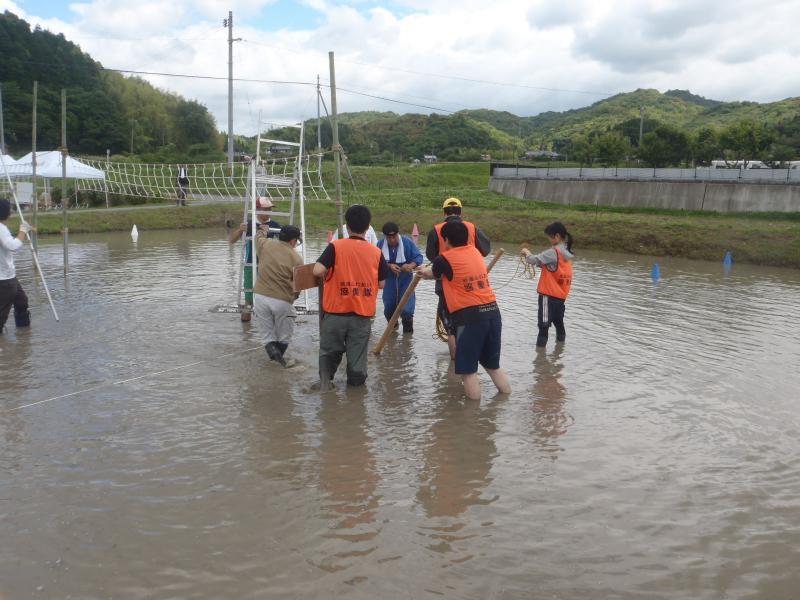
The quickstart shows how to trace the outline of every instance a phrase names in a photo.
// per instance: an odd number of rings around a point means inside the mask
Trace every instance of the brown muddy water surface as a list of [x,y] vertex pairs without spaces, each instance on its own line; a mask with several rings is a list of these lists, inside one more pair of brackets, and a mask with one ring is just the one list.
[[394,337],[380,358],[371,357],[368,385],[364,390],[346,390],[340,373],[334,393],[315,393],[317,333],[316,316],[300,317],[290,352],[301,364],[287,371],[269,363],[252,330],[234,315],[209,313],[215,304],[235,302],[237,250],[228,246],[224,231],[142,232],[136,246],[127,234],[72,236],[69,288],[59,274],[62,251],[57,240],[44,242],[40,254],[62,322],[53,321],[41,290],[36,292],[27,251],[18,258],[19,273],[32,299],[33,328],[16,333],[12,321],[0,343],[3,377],[0,405],[0,598],[657,598],[799,598],[800,584],[800,272],[735,265],[728,275],[719,264],[663,259],[659,285],[649,279],[653,258],[578,252],[573,293],[567,304],[567,343],[535,353],[535,284],[515,277],[516,258],[503,258],[492,275],[503,315],[503,362],[515,389],[509,397],[494,397],[486,374],[481,403],[464,401],[457,380],[448,377],[446,346],[433,338],[434,301],[431,282],[420,284],[415,335]]

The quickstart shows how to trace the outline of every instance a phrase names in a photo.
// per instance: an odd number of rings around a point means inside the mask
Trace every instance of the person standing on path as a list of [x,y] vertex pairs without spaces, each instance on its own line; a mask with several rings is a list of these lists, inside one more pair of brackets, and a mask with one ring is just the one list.
[[[382,232],[384,236],[377,245],[389,267],[389,271],[383,291],[384,316],[389,321],[403,295],[413,279],[412,271],[422,265],[424,261],[422,254],[412,239],[404,235],[400,235],[398,225],[393,222],[388,222],[383,225]],[[403,333],[413,333],[413,318],[415,310],[415,294],[412,294],[401,314]]]
[[10,202],[6,199],[0,199],[0,335],[2,335],[6,321],[13,305],[16,328],[30,327],[30,313],[27,295],[16,277],[16,271],[13,254],[22,247],[29,231],[34,230],[26,223],[21,223],[16,239],[11,233],[6,224],[11,212]]
[[367,376],[368,343],[371,331],[371,319],[375,315],[378,290],[383,288],[389,269],[380,250],[365,239],[365,235],[370,225],[371,214],[368,208],[362,205],[352,205],[346,210],[345,217],[349,238],[333,240],[325,249],[313,267],[313,275],[324,280],[322,308],[324,315],[321,323],[319,361],[320,386],[323,391],[330,389],[333,377],[339,366],[343,355],[347,354],[347,385],[360,386],[365,383]]

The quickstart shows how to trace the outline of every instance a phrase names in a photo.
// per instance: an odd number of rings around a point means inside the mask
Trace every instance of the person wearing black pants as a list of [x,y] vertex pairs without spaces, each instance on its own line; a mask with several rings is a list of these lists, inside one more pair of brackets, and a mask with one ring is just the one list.
[[18,328],[30,326],[30,315],[27,296],[16,278],[16,271],[12,254],[21,248],[30,228],[25,222],[21,224],[16,238],[12,236],[6,224],[11,210],[9,201],[5,199],[0,199],[0,335],[2,332],[13,305],[14,311],[15,323]]
[[523,258],[531,265],[540,267],[540,274],[538,286],[538,332],[536,346],[541,348],[547,345],[548,331],[551,324],[556,327],[556,342],[564,342],[566,335],[564,324],[565,301],[570,293],[573,273],[572,237],[561,222],[553,222],[543,230],[552,243],[550,248],[534,256],[526,247],[522,251]]
[[556,328],[556,341],[561,342],[565,341],[566,334],[564,325],[565,303],[563,299],[545,295],[539,293],[538,300],[538,326],[539,332],[537,338],[536,346],[541,347],[546,346],[548,336],[549,328],[551,324]]

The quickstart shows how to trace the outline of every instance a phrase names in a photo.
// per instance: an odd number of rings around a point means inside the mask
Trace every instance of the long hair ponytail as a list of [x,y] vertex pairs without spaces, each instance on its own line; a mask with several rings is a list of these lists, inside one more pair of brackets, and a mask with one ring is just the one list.
[[561,221],[556,221],[545,227],[544,232],[549,236],[560,235],[568,251],[572,251],[573,238]]

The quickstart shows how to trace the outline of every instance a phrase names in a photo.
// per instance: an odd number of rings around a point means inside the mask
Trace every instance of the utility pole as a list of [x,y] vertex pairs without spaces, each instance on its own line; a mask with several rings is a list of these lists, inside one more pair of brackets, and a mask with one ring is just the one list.
[[242,40],[239,38],[233,39],[233,20],[232,11],[229,11],[228,18],[223,20],[223,25],[228,28],[228,162],[230,175],[233,176],[234,139],[233,136],[233,42]]
[[338,211],[338,229],[339,239],[344,239],[343,226],[343,209],[341,179],[341,155],[342,149],[339,143],[337,115],[337,108],[334,57],[334,52],[330,50],[329,55],[330,83],[331,93],[331,113],[332,135],[333,138],[332,149],[334,153],[335,173],[335,201]]
[[134,149],[134,129],[136,121],[135,118],[131,118],[131,127],[130,148],[130,154],[133,155]]
[[66,201],[67,177],[67,161],[68,155],[66,135],[66,90],[62,87],[61,94],[61,101],[62,133],[61,143],[62,165],[62,203],[63,225],[63,262],[64,274],[67,275],[69,262],[68,257],[68,219],[67,210],[68,202]]
[[322,155],[321,132],[321,122],[320,105],[321,97],[320,78],[317,74],[317,149],[318,175],[320,187],[323,187],[322,170]]

